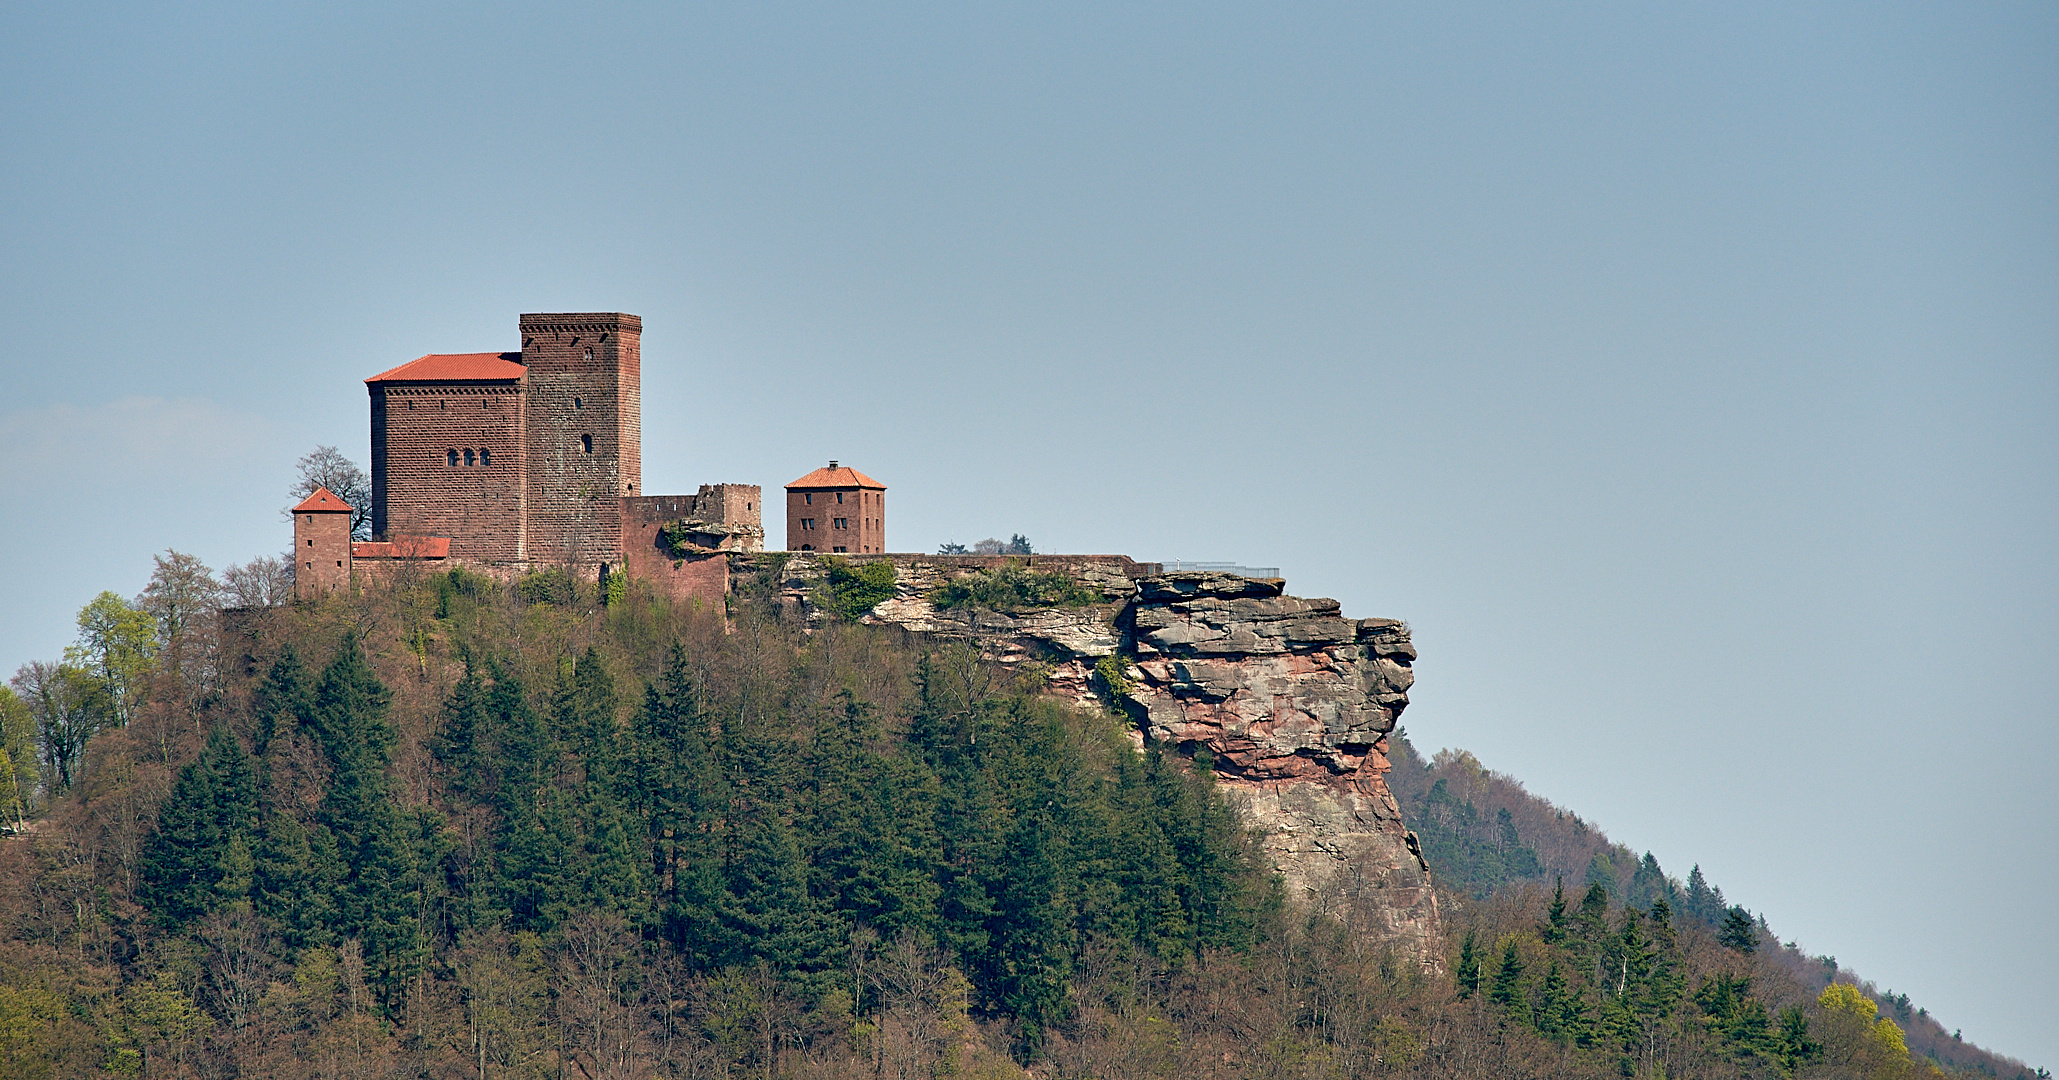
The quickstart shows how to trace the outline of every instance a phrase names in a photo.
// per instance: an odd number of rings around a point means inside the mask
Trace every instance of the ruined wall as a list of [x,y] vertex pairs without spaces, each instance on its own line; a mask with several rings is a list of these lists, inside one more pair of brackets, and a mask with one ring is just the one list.
[[[1046,665],[1047,691],[1093,708],[1112,701],[1136,722],[1135,737],[1190,756],[1206,747],[1225,793],[1264,834],[1264,848],[1295,898],[1313,902],[1355,898],[1385,923],[1388,940],[1429,969],[1442,966],[1442,931],[1427,868],[1384,779],[1386,738],[1406,705],[1415,654],[1406,626],[1392,619],[1344,619],[1336,600],[1287,597],[1283,582],[1201,572],[1167,574],[1120,556],[889,556],[897,576],[896,596],[877,605],[867,619],[925,634],[976,641],[991,660],[1011,665],[1034,661]],[[1098,596],[1098,602],[1009,613],[960,608],[940,611],[927,597],[952,576],[1012,564],[1066,574]],[[824,570],[814,554],[796,554],[779,566],[782,611],[805,624],[830,618],[818,605]],[[1095,665],[1103,657],[1116,657],[1126,686],[1110,687],[1098,677]]]

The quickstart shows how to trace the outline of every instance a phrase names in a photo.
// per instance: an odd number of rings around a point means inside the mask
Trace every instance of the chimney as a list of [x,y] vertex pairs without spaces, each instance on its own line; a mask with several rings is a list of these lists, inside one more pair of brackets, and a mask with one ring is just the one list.
[[832,470],[838,469],[838,462],[834,459],[830,459],[828,467]]

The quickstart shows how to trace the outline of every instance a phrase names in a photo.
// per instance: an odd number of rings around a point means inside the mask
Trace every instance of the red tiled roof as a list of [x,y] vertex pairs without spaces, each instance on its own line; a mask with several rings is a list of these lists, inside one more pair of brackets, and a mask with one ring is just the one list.
[[786,485],[787,489],[814,488],[840,488],[858,487],[885,490],[885,485],[849,467],[825,467],[816,470]]
[[366,379],[367,383],[403,381],[449,382],[458,381],[501,381],[519,379],[527,369],[518,360],[520,353],[489,353],[430,354]]
[[292,509],[291,513],[349,512],[353,510],[352,506],[323,487],[318,487],[315,491]]
[[352,544],[352,558],[397,558],[440,559],[448,557],[451,540],[446,537],[424,537],[396,536],[386,542],[356,542]]

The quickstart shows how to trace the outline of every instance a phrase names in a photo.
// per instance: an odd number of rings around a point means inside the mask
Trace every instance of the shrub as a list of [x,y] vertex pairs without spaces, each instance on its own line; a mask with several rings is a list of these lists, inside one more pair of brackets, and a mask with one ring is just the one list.
[[1007,612],[1064,606],[1084,606],[1099,600],[1099,595],[1062,574],[1028,569],[1020,566],[1008,566],[999,569],[958,576],[931,591],[928,598],[940,610],[969,606]]
[[855,620],[870,612],[878,603],[894,596],[896,576],[893,564],[885,560],[866,563],[855,568],[843,560],[825,558],[831,608],[843,619]]
[[572,574],[564,568],[552,568],[532,573],[520,579],[516,586],[517,595],[527,604],[545,603],[563,606],[572,604],[577,596],[577,588]]

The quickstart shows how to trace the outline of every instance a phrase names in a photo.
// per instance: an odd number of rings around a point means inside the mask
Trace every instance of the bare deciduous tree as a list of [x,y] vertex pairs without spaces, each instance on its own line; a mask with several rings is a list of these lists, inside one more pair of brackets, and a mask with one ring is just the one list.
[[297,462],[298,477],[290,493],[295,503],[311,494],[318,488],[325,488],[352,507],[352,538],[362,540],[371,536],[372,488],[370,478],[363,469],[344,455],[335,446],[319,445]]

